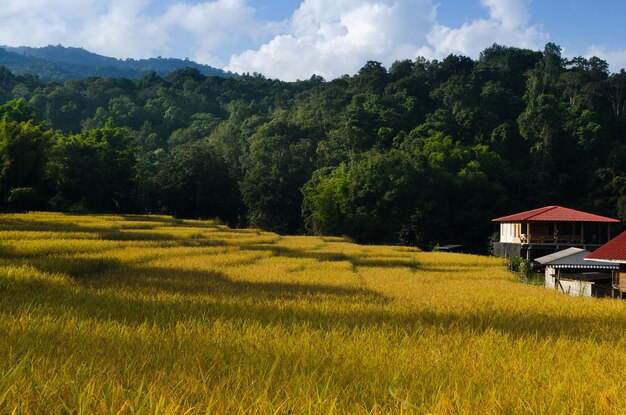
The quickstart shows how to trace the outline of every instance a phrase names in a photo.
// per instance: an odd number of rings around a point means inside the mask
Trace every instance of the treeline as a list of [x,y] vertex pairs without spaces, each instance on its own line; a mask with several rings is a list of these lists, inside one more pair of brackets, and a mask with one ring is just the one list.
[[0,165],[0,204],[3,209],[48,209],[76,211],[169,213],[181,217],[217,217],[234,226],[256,226],[277,232],[346,235],[365,243],[403,243],[428,248],[437,244],[458,243],[475,252],[485,252],[494,227],[490,221],[493,217],[549,204],[559,204],[626,219],[626,73],[609,74],[607,63],[597,58],[564,59],[558,46],[549,43],[543,52],[494,45],[482,52],[478,60],[451,55],[441,61],[420,59],[395,62],[388,70],[376,62],[368,62],[357,74],[328,81],[314,75],[310,80],[288,83],[248,74],[239,78],[207,77],[192,69],[180,70],[163,77],[152,74],[138,80],[97,78],[46,84],[29,75],[16,76],[0,68]]

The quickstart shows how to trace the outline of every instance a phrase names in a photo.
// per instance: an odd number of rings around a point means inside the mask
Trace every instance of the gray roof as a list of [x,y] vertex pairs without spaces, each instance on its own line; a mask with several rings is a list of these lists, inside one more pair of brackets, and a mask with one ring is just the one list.
[[618,264],[607,262],[596,261],[592,262],[584,261],[585,257],[591,252],[580,248],[573,247],[541,257],[535,259],[539,264],[556,268],[576,268],[599,269],[618,269]]

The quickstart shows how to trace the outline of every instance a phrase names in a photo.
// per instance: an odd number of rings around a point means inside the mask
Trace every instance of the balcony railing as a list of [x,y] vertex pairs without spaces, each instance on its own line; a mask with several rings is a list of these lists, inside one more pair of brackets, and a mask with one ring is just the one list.
[[585,244],[583,235],[538,235],[530,234],[532,235],[521,234],[520,239],[521,243],[525,244],[530,243],[536,243],[557,244],[561,243],[566,244]]

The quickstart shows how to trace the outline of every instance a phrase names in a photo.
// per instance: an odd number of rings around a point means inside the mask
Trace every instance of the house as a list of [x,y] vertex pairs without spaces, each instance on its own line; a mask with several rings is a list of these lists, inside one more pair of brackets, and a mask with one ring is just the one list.
[[611,239],[611,225],[620,222],[618,220],[559,206],[548,206],[494,219],[491,221],[500,223],[500,234],[498,242],[494,242],[493,246],[495,255],[508,257],[521,256],[531,260],[535,257],[546,255],[570,247],[578,247],[583,249],[594,250]]
[[584,259],[587,261],[594,262],[601,261],[614,263],[619,267],[613,278],[613,287],[618,290],[621,299],[623,297],[623,293],[626,292],[626,232],[622,233],[590,254]]
[[613,278],[613,273],[617,271],[619,265],[609,262],[591,262],[583,260],[591,253],[583,248],[572,247],[542,257],[536,258],[535,262],[545,269],[545,288],[555,289],[574,296],[613,296],[612,282]]

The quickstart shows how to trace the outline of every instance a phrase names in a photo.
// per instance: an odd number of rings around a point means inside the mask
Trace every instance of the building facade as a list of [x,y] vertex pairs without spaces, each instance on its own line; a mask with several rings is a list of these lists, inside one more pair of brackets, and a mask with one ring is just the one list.
[[619,220],[559,206],[548,206],[494,219],[492,220],[500,225],[499,241],[494,242],[493,249],[496,256],[508,257],[521,256],[529,260],[571,247],[576,247],[593,251],[611,239],[611,225],[619,222]]

